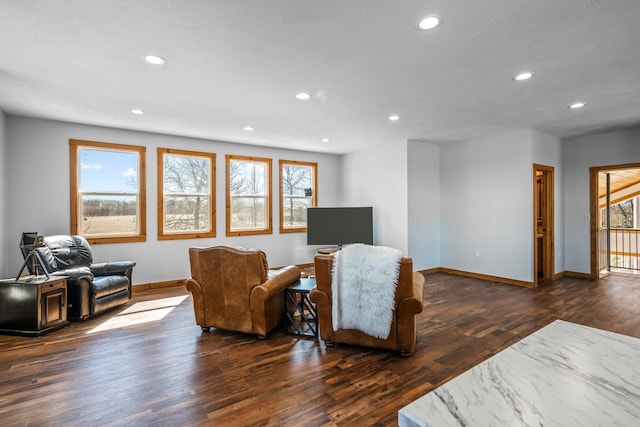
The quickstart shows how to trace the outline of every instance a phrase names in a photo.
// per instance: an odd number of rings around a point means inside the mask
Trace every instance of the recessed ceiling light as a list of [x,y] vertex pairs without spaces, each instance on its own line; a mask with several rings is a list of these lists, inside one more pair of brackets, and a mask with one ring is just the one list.
[[326,142],[330,142],[330,139],[328,138],[323,138],[322,141],[323,142],[328,143]]
[[142,110],[138,109],[131,109],[130,112],[137,115],[141,115],[145,113]]
[[429,15],[417,21],[417,25],[418,29],[423,30],[430,30],[435,28],[441,24],[443,20],[440,16],[434,15]]
[[513,80],[518,81],[528,80],[529,79],[533,77],[534,73],[532,72],[523,72],[513,77]]
[[297,99],[302,100],[308,100],[311,98],[311,94],[303,92],[302,92],[295,95]]
[[144,60],[149,63],[155,65],[162,65],[166,62],[164,58],[154,55],[144,55]]
[[249,126],[245,126],[243,129],[246,131],[253,131],[254,129],[253,127]]
[[395,114],[388,116],[388,120],[393,121],[398,121],[400,118],[400,116]]
[[578,109],[584,107],[586,104],[582,102],[577,102],[572,104],[568,107],[571,109]]

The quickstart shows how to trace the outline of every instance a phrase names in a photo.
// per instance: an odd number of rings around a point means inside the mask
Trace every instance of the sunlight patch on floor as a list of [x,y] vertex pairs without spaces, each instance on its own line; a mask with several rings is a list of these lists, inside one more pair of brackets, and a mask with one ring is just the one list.
[[120,328],[123,328],[161,320],[166,316],[178,305],[187,298],[188,295],[180,296],[140,302],[136,303],[87,332],[89,334]]

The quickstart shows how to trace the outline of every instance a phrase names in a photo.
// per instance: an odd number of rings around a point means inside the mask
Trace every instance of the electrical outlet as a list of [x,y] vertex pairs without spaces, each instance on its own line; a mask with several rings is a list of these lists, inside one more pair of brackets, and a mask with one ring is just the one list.
[[475,258],[479,258],[480,256],[480,251],[477,249],[476,248],[474,255]]

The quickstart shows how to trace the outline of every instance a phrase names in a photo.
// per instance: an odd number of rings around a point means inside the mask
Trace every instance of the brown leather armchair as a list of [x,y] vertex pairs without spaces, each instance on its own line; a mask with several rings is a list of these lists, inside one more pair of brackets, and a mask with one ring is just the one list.
[[423,287],[425,279],[421,273],[413,272],[412,258],[401,258],[399,276],[395,297],[393,317],[389,336],[385,339],[375,337],[354,329],[339,329],[334,331],[332,316],[332,277],[333,255],[315,255],[315,264],[316,286],[310,293],[310,298],[317,306],[320,334],[321,339],[325,341],[326,347],[331,347],[336,343],[341,343],[394,350],[398,350],[402,356],[408,356],[414,351],[416,343],[416,315],[423,311]]
[[233,331],[255,334],[262,339],[270,332],[282,323],[284,316],[284,302],[283,289],[300,279],[300,270],[295,266],[288,266],[276,271],[269,271],[265,253],[259,250],[237,248],[226,246],[217,246],[204,248],[189,248],[191,276],[187,281],[186,288],[192,295],[196,323],[206,332],[212,327]]

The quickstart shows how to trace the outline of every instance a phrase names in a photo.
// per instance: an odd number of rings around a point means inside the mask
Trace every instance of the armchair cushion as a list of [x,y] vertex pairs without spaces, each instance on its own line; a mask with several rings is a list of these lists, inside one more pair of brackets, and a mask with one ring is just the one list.
[[[48,273],[54,272],[58,270],[58,266],[55,258],[51,250],[47,246],[43,246],[36,249]],[[40,265],[36,265],[37,271],[37,274],[44,274]],[[31,264],[29,268],[31,274],[35,274],[36,272],[32,271]],[[23,257],[24,255],[26,260],[27,254],[23,252]]]
[[95,276],[93,280],[94,292],[95,299],[97,299],[122,291],[128,290],[129,284],[128,278],[123,275],[110,275],[108,276]]
[[50,250],[54,257],[57,265],[57,269],[61,269],[79,266],[88,266],[92,263],[93,259],[92,251],[88,243],[84,237],[75,235],[57,235],[45,237],[45,241],[46,247]]

